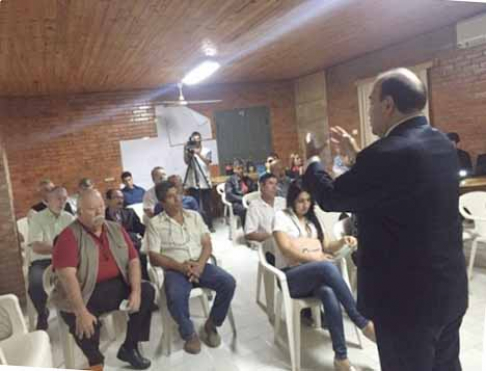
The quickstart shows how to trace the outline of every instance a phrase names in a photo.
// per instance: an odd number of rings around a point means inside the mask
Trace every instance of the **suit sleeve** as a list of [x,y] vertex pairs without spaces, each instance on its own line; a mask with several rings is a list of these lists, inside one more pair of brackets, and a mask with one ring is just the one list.
[[304,183],[310,191],[321,208],[326,211],[345,212],[357,212],[385,205],[409,194],[416,186],[415,173],[406,170],[414,167],[410,164],[415,160],[397,153],[382,153],[366,149],[357,156],[355,165],[347,172],[333,180],[325,170],[320,162],[311,163],[304,174]]

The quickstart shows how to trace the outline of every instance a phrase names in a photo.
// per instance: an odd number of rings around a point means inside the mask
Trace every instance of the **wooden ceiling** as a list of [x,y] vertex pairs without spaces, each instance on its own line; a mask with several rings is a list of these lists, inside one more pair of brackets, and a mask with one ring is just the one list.
[[0,96],[21,96],[152,88],[179,81],[185,73],[206,57],[205,53],[212,48],[217,51],[215,58],[223,64],[222,68],[208,83],[263,81],[289,79],[304,75],[431,30],[441,27],[486,10],[486,5],[435,0],[0,0]]

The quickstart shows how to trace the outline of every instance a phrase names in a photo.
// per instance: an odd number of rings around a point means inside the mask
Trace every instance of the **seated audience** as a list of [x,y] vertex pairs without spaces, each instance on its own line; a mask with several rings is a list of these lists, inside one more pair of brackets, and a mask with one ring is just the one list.
[[145,193],[145,189],[141,187],[134,184],[133,178],[131,173],[125,170],[121,175],[121,180],[125,187],[121,190],[123,193],[125,206],[126,206],[143,202],[143,198]]
[[147,258],[145,254],[140,254],[142,243],[142,239],[145,232],[145,227],[141,222],[138,216],[134,210],[123,206],[124,202],[124,198],[123,193],[119,190],[111,189],[106,192],[107,209],[106,207],[105,216],[106,220],[113,221],[121,224],[129,236],[135,248],[139,254],[140,262],[141,260],[142,278],[143,278],[148,280],[147,265]]
[[82,193],[86,191],[87,190],[94,189],[94,183],[88,178],[82,178],[78,183],[78,191],[69,198],[68,201],[73,211],[76,212],[78,199]]
[[303,173],[303,162],[299,154],[297,153],[292,153],[290,156],[290,165],[288,170],[286,171],[286,175],[291,179],[295,179],[300,177]]
[[[39,182],[38,187],[38,191],[41,197],[41,201],[38,203],[32,206],[27,215],[29,222],[33,215],[36,213],[46,209],[47,207],[47,194],[55,187],[53,183],[48,179],[44,179]],[[72,209],[70,204],[66,202],[64,208],[65,211],[73,215],[74,215],[74,211]]]
[[43,274],[46,268],[51,265],[53,242],[57,235],[74,220],[74,216],[63,210],[67,200],[67,190],[59,186],[51,189],[47,194],[47,208],[40,211],[33,215],[29,223],[29,236],[28,241],[30,249],[28,259],[30,263],[28,274],[28,279],[29,283],[28,288],[29,295],[36,310],[38,315],[36,328],[39,330],[47,330],[48,326],[48,322],[49,312],[46,306],[47,296],[43,287]]
[[[183,183],[181,177],[178,175],[172,175],[168,177],[168,181],[176,187],[178,191],[182,198],[182,203],[183,209],[196,211],[200,212],[199,206],[197,200],[192,196],[184,194]],[[157,215],[163,212],[163,208],[162,203],[158,202],[155,207],[154,211],[154,215]]]
[[248,207],[245,225],[245,239],[258,242],[263,242],[272,236],[272,223],[276,211],[285,209],[286,205],[286,201],[284,198],[276,196],[277,190],[277,179],[273,174],[267,173],[260,177],[260,196],[251,202]]
[[144,220],[144,224],[147,225],[150,219],[154,216],[155,208],[158,202],[155,192],[155,186],[165,180],[166,176],[165,170],[161,166],[157,166],[152,169],[151,174],[152,179],[154,184],[155,185],[146,191],[143,197]]
[[281,197],[286,198],[288,190],[291,180],[285,173],[285,169],[283,164],[281,160],[276,160],[272,162],[270,168],[270,172],[276,176],[278,182],[277,185],[277,196]]
[[460,171],[464,171],[465,173],[460,175],[463,177],[470,176],[474,175],[473,174],[473,167],[470,154],[466,151],[459,148],[459,144],[460,140],[459,134],[455,132],[452,132],[447,134],[448,137],[452,142],[456,148],[459,161],[459,165]]
[[243,196],[248,193],[257,190],[252,180],[248,177],[244,175],[244,168],[242,160],[235,160],[233,164],[233,170],[234,174],[227,179],[225,186],[225,193],[227,201],[231,203],[233,207],[233,213],[241,218],[242,226],[245,226],[246,210],[243,205]]
[[203,339],[208,346],[213,347],[219,346],[221,339],[217,331],[217,327],[221,326],[226,317],[235,289],[236,284],[234,278],[218,266],[206,263],[212,254],[212,244],[208,228],[198,212],[183,209],[180,193],[176,186],[168,181],[156,185],[156,194],[163,207],[164,212],[151,219],[147,228],[146,237],[151,265],[164,268],[164,287],[170,314],[178,326],[180,334],[185,342],[184,349],[187,353],[196,354],[200,352],[201,344],[189,314],[189,301],[190,291],[195,287],[208,288],[216,292],[214,303],[209,316],[203,327]]
[[337,251],[346,244],[355,245],[356,241],[353,237],[347,236],[340,240],[331,242],[324,238],[324,232],[314,212],[314,201],[309,193],[303,188],[301,180],[296,180],[291,184],[287,198],[287,209],[276,213],[273,225],[273,235],[277,245],[276,254],[276,267],[285,272],[291,296],[295,298],[313,296],[322,300],[326,322],[330,332],[335,354],[334,368],[339,371],[349,371],[353,369],[347,357],[347,353],[341,306],[345,309],[349,317],[363,332],[370,340],[375,340],[373,323],[361,315],[358,311],[353,297],[339,270],[334,263],[332,253]]
[[100,316],[119,309],[123,301],[127,300],[128,323],[126,337],[118,351],[117,358],[128,363],[135,369],[147,369],[152,363],[141,355],[137,343],[149,340],[151,313],[155,292],[150,283],[141,281],[140,261],[130,238],[120,224],[105,220],[105,205],[100,193],[96,190],[88,190],[80,194],[78,202],[78,219],[60,234],[53,250],[53,267],[59,279],[55,286],[52,296],[53,303],[61,310],[61,314],[76,342],[88,360],[91,370],[103,370],[104,357],[100,349]]

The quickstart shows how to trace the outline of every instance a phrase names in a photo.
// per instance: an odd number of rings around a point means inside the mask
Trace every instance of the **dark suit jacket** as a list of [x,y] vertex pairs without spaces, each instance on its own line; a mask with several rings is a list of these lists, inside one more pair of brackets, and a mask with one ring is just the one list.
[[[226,180],[225,187],[225,191],[226,199],[231,203],[242,203],[242,201],[244,194],[241,187],[240,178],[235,174]],[[248,188],[248,193],[256,190],[255,183],[248,177],[243,177],[243,181],[244,181]]]
[[[136,249],[139,251],[141,247],[141,240],[139,236],[143,236],[145,231],[145,226],[141,222],[138,216],[134,210],[129,208],[123,208],[120,210],[121,216],[121,223],[123,227],[126,231],[130,237]],[[115,221],[110,214],[107,207],[105,213],[105,218],[111,221]]]
[[459,164],[455,148],[445,135],[429,126],[424,116],[410,120],[396,127],[386,138],[382,138],[359,153],[355,164],[350,170],[334,180],[324,170],[320,163],[311,163],[304,176],[304,182],[324,210],[353,212],[357,215],[359,248],[358,261],[358,307],[365,316],[382,320],[393,320],[399,323],[422,322],[430,324],[443,324],[465,313],[467,306],[467,281],[464,255],[462,249],[462,229],[458,211],[459,184],[458,173]]

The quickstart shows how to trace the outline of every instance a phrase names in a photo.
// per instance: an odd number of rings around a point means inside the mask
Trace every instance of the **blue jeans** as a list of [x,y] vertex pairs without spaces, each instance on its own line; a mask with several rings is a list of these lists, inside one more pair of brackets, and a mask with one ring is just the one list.
[[29,268],[28,273],[28,292],[34,306],[39,316],[47,316],[47,310],[46,305],[48,297],[44,290],[43,283],[43,275],[45,270],[51,263],[51,259],[43,259],[41,260],[37,260],[32,262]]
[[177,271],[169,270],[165,271],[164,285],[168,308],[173,320],[178,324],[180,336],[187,341],[195,332],[194,325],[190,319],[189,306],[189,300],[190,292],[194,287],[208,288],[216,292],[215,299],[210,313],[210,317],[215,326],[221,326],[225,319],[236,287],[236,281],[231,275],[222,269],[212,264],[206,264],[203,272],[199,279],[199,284],[190,283],[185,275]]
[[343,279],[339,270],[333,262],[311,262],[284,270],[287,277],[288,284],[291,297],[298,298],[312,296],[318,298],[322,301],[326,320],[330,333],[336,359],[347,359],[347,352],[341,305],[343,306],[351,320],[355,323],[358,328],[363,329],[370,322],[358,312],[355,301],[347,285]]

